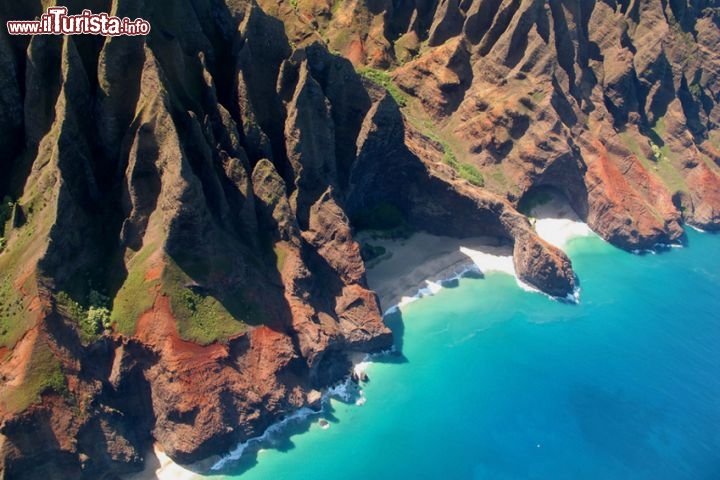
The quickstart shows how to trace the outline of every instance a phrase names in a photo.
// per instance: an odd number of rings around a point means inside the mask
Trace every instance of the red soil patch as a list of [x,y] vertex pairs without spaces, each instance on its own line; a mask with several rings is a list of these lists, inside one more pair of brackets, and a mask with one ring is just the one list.
[[18,386],[23,382],[32,352],[38,336],[38,329],[35,327],[27,331],[23,337],[16,344],[6,362],[3,356],[3,364],[0,368],[0,373],[3,377],[8,379],[4,386]]
[[40,310],[42,306],[40,298],[38,296],[34,296],[36,297],[33,297],[28,307],[28,312],[33,312],[37,310]]
[[162,295],[158,295],[152,309],[144,313],[140,318],[137,325],[135,336],[143,342],[156,348],[161,351],[168,362],[183,366],[183,370],[195,368],[212,363],[228,356],[227,346],[219,344],[204,346],[181,339],[178,334],[175,320],[172,314],[169,297]]
[[160,279],[162,273],[163,267],[162,263],[159,265],[155,266],[148,270],[146,274],[144,279],[147,283],[147,281],[152,281]]
[[360,39],[356,39],[347,47],[346,52],[346,56],[350,61],[354,65],[362,65],[365,55],[365,53],[362,41]]

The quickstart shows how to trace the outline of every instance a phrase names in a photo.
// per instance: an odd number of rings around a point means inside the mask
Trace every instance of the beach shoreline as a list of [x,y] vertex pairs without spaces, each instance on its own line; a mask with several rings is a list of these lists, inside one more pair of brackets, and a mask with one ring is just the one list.
[[214,461],[212,457],[187,467],[184,467],[172,461],[164,452],[157,442],[145,455],[145,465],[142,471],[122,477],[125,480],[191,480],[203,478],[196,470],[204,471],[208,470]]
[[[471,269],[485,275],[491,272],[501,272],[514,276],[519,287],[526,290],[539,291],[519,280],[514,267],[511,246],[494,237],[472,237],[461,239],[418,232],[406,239],[391,239],[360,237],[359,241],[384,249],[385,253],[366,273],[369,287],[377,293],[383,313],[388,313],[426,295],[434,293],[440,289],[442,282],[458,278]],[[553,195],[546,201],[531,210],[531,221],[538,235],[548,243],[564,251],[572,239],[595,235],[587,225],[583,223],[563,198]]]
[[[368,286],[378,294],[382,311],[386,313],[413,301],[418,295],[429,294],[439,289],[441,283],[458,277],[470,269],[478,269],[483,273],[490,271],[507,271],[507,258],[511,259],[513,249],[508,245],[503,245],[499,240],[492,237],[475,237],[463,239],[433,235],[423,232],[418,232],[406,239],[364,239],[368,244],[385,249],[385,258],[366,271]],[[485,262],[474,262],[470,252],[483,252],[488,255]]]
[[[383,314],[388,314],[420,298],[437,293],[445,282],[460,278],[472,271],[482,275],[492,272],[502,272],[515,277],[519,288],[536,290],[520,281],[515,273],[511,246],[494,237],[472,237],[460,239],[417,232],[410,237],[403,239],[376,238],[370,235],[358,236],[358,242],[384,248],[384,252],[366,271],[367,284],[378,296]],[[548,201],[536,207],[531,211],[533,224],[539,236],[552,245],[564,250],[573,238],[595,235],[585,223],[581,222],[573,210],[561,199],[553,197]],[[125,480],[189,480],[207,478],[199,472],[213,472],[215,467],[237,459],[243,450],[242,443],[234,451],[222,456],[216,456],[187,467],[174,463],[157,444],[148,452],[145,469],[141,472],[125,477]],[[368,355],[352,355],[353,370],[364,369],[372,362]],[[334,388],[323,393],[328,398],[333,397]],[[273,429],[282,428],[282,422],[269,427]],[[246,442],[262,441],[264,435]]]

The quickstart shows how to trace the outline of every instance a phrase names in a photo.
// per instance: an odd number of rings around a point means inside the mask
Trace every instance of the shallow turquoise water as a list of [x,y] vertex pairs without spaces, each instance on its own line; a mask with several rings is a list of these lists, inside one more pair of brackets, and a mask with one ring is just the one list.
[[363,407],[332,401],[331,428],[322,430],[316,420],[273,448],[248,455],[231,467],[229,479],[497,479],[720,479],[720,237],[689,232],[689,247],[658,255],[635,256],[619,251],[595,238],[573,240],[568,252],[582,281],[581,305],[566,305],[518,288],[511,277],[494,273],[483,279],[462,279],[459,285],[405,307],[401,322],[395,322],[405,362],[374,363],[369,370],[370,382],[363,388],[367,401]]

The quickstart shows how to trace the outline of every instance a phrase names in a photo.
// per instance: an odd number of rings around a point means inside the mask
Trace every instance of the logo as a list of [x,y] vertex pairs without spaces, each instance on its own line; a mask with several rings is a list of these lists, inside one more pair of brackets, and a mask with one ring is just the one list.
[[8,34],[15,35],[71,35],[86,34],[108,36],[128,36],[147,35],[151,29],[150,23],[140,18],[133,20],[111,16],[106,13],[94,14],[89,10],[85,10],[79,15],[68,15],[67,7],[49,7],[46,13],[41,16],[40,20],[30,21],[7,21]]

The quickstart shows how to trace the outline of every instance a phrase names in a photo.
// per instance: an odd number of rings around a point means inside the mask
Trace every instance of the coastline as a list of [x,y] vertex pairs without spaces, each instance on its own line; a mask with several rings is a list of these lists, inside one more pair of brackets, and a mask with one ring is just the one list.
[[[385,253],[367,269],[366,275],[369,287],[377,292],[384,316],[416,300],[436,293],[443,288],[443,283],[461,278],[470,272],[481,275],[492,272],[504,272],[514,277],[519,288],[541,292],[521,282],[515,273],[511,245],[502,245],[495,237],[473,237],[460,239],[417,232],[409,238],[398,240],[365,238],[359,240],[385,249]],[[146,457],[146,466],[144,471],[125,477],[125,480],[194,480],[208,477],[197,472],[215,473],[227,463],[239,459],[248,446],[261,443],[271,435],[282,430],[287,422],[313,415],[322,415],[324,408],[320,412],[304,409],[299,410],[285,420],[271,426],[261,435],[236,446],[233,450],[220,457],[216,456],[193,465],[194,471],[174,463],[156,444]],[[539,236],[549,243],[565,251],[568,243],[574,238],[595,235],[562,199],[554,198],[532,209],[532,222]],[[332,398],[349,399],[348,380],[323,392],[323,406]],[[372,362],[370,355],[356,355],[351,358],[354,372],[364,372]],[[365,401],[361,393],[356,402],[359,406]]]
[[[368,285],[378,294],[381,307],[386,314],[424,296],[435,293],[442,288],[442,283],[458,278],[470,271],[485,274],[491,272],[504,272],[514,277],[519,287],[531,291],[542,292],[520,281],[515,272],[511,246],[502,244],[495,237],[473,237],[462,239],[433,235],[423,232],[418,232],[408,239],[400,240],[378,239],[364,239],[367,243],[385,248],[385,259],[381,260],[367,270]],[[563,199],[553,195],[549,200],[531,210],[531,220],[539,237],[565,252],[569,243],[572,239],[595,235]]]
[[[145,460],[145,468],[140,472],[123,477],[124,480],[153,480],[157,479],[164,480],[190,480],[203,478],[201,475],[172,461],[164,452],[157,443],[146,453]],[[200,469],[209,467],[208,462],[204,461],[196,465]]]
[[[419,232],[406,239],[399,240],[381,239],[368,239],[367,243],[386,249],[385,258],[366,271],[368,286],[377,293],[383,313],[387,313],[425,295],[436,292],[441,287],[441,283],[458,277],[470,270],[478,270],[483,273],[491,271],[508,271],[508,261],[512,267],[512,250],[510,246],[500,244],[497,239],[490,237],[475,237],[463,239],[432,235],[424,232]],[[472,258],[475,252],[479,254]]]

